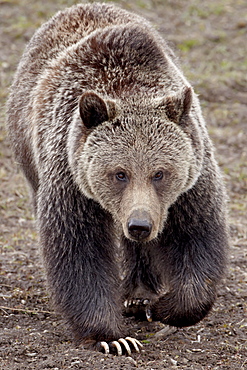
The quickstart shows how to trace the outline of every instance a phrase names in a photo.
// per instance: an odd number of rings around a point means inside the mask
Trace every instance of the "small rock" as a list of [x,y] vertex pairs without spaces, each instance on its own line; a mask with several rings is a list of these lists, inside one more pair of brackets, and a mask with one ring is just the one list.
[[177,361],[171,358],[170,359],[170,360],[173,366],[177,366]]

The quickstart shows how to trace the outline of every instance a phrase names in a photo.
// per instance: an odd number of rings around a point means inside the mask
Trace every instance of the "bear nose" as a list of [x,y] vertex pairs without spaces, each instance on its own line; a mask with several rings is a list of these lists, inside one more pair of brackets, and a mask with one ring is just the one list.
[[135,239],[138,240],[142,240],[146,238],[150,235],[152,228],[152,224],[147,220],[143,220],[132,218],[131,218],[128,223],[128,231],[131,236]]

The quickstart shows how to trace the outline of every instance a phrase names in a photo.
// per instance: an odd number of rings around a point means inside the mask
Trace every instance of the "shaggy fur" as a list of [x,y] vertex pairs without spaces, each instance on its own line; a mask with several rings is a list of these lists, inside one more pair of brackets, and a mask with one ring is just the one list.
[[[138,298],[148,298],[153,319],[179,327],[195,324],[207,314],[215,299],[217,286],[224,272],[227,241],[225,221],[225,196],[221,178],[196,95],[178,67],[172,51],[146,20],[111,5],[95,4],[79,5],[58,13],[38,30],[29,43],[19,65],[8,102],[8,130],[16,158],[31,186],[49,287],[56,306],[68,321],[76,338],[80,341],[94,344],[101,340],[112,341],[123,336],[122,321],[123,301]],[[118,244],[124,256],[123,266],[119,266]]]

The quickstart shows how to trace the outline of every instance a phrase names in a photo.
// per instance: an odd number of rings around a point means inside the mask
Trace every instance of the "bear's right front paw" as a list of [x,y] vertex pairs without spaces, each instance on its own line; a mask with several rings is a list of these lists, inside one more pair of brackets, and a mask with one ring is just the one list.
[[140,348],[144,347],[143,346],[139,341],[135,339],[130,337],[126,337],[125,339],[121,338],[116,341],[111,341],[113,342],[108,343],[104,341],[98,343],[99,349],[102,352],[106,354],[116,354],[119,356],[126,354],[130,356],[134,349],[134,352],[140,352]]
[[152,313],[150,307],[151,302],[150,301],[149,299],[141,299],[138,298],[134,299],[127,300],[124,302],[124,306],[126,310],[126,314],[131,313],[134,315],[137,315],[141,313],[145,313],[145,318],[146,316],[147,321],[152,322]]

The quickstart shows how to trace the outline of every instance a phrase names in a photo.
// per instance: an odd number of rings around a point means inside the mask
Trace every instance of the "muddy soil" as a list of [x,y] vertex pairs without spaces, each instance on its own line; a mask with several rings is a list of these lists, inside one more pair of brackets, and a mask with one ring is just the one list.
[[[12,156],[5,130],[5,103],[12,77],[25,45],[37,27],[58,10],[76,3],[71,0],[37,0],[33,2],[26,0],[0,0],[0,105],[0,246],[1,252],[0,287],[0,370],[43,369],[149,369],[247,369],[247,222],[246,218],[247,200],[247,11],[246,0],[208,0],[204,2],[197,0],[150,0],[118,1],[121,6],[145,16],[152,22],[177,50],[183,70],[199,95],[210,134],[215,144],[217,157],[224,175],[228,194],[230,241],[229,264],[226,276],[220,287],[217,301],[211,313],[200,323],[194,327],[177,330],[164,328],[160,323],[137,322],[131,319],[125,320],[131,334],[143,341],[144,351],[131,357],[119,357],[92,352],[76,347],[72,341],[70,332],[61,317],[55,314],[49,302],[32,211],[25,182]],[[159,336],[155,334],[162,329],[166,332]]]

